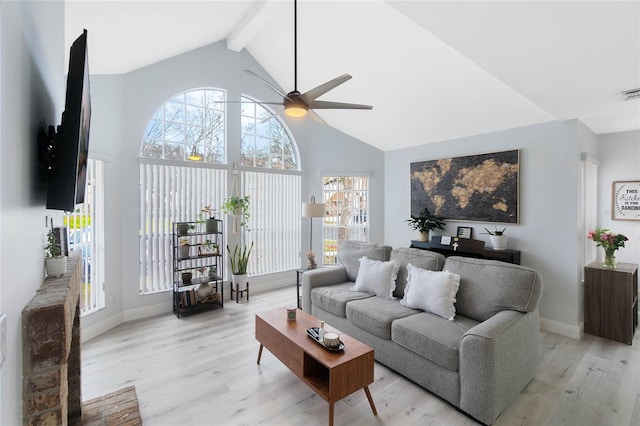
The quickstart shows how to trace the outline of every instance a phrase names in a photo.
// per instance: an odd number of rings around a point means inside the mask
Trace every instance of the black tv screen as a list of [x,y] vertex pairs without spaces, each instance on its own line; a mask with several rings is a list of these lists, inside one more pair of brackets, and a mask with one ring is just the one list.
[[86,30],[75,40],[70,49],[70,55],[65,104],[65,109],[62,115],[62,122],[55,137],[51,173],[48,183],[46,209],[74,211],[75,205],[84,202],[87,176],[87,166],[89,146],[89,135],[91,112],[91,107],[87,45],[87,32]]

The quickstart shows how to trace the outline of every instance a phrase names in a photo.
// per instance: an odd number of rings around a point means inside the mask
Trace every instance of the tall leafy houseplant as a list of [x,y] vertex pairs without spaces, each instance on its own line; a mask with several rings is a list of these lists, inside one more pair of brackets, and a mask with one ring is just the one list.
[[420,233],[419,240],[422,241],[429,241],[429,231],[436,229],[444,229],[445,222],[444,221],[444,217],[433,214],[429,212],[428,208],[424,207],[420,212],[418,216],[411,216],[411,218],[406,220],[412,230],[416,230]]
[[247,275],[247,267],[249,259],[254,243],[252,242],[248,248],[247,246],[241,247],[236,245],[232,252],[230,248],[227,244],[227,250],[230,259],[232,272],[233,275]]

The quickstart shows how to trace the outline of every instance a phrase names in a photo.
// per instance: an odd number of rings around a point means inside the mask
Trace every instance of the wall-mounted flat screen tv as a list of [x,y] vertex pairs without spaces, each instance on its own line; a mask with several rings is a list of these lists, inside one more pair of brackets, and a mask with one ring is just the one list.
[[84,203],[87,177],[87,166],[89,147],[89,134],[91,114],[91,107],[87,45],[87,33],[85,29],[82,34],[75,40],[70,49],[70,54],[65,103],[65,109],[62,115],[62,122],[55,137],[52,155],[53,159],[48,185],[46,208],[57,210],[74,211],[76,204]]

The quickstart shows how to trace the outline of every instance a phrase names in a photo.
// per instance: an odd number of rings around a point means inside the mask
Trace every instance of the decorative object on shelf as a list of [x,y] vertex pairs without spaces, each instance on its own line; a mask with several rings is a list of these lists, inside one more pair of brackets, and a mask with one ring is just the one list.
[[193,276],[193,273],[191,272],[182,272],[181,276],[183,284],[190,284]]
[[465,227],[459,226],[457,229],[457,237],[460,238],[470,239],[472,238],[472,234],[473,228],[469,227]]
[[198,298],[198,300],[202,301],[209,297],[215,291],[209,282],[202,282],[196,289],[196,294]]
[[614,181],[612,184],[612,201],[611,218],[613,219],[626,220],[640,220],[640,181]]
[[306,256],[308,261],[307,264],[307,269],[311,270],[317,268],[317,265],[315,259],[315,254],[313,251],[309,251]]
[[66,271],[67,267],[67,256],[62,256],[62,249],[56,240],[55,233],[53,226],[53,220],[51,220],[51,227],[47,234],[47,238],[45,248],[45,268],[48,277],[62,277]]
[[218,247],[217,243],[214,242],[209,239],[207,239],[202,245],[198,247],[198,255],[201,256],[211,256],[218,255],[219,253]]
[[190,247],[189,240],[185,238],[184,238],[180,240],[180,244],[178,248],[178,258],[181,259],[185,259],[189,258],[190,254]]
[[181,236],[188,235],[190,228],[191,228],[189,224],[185,222],[186,223],[178,223],[176,226],[178,235]]
[[483,234],[488,234],[490,237],[491,245],[494,250],[506,250],[508,241],[508,236],[504,235],[506,228],[499,230],[495,226],[494,231],[490,231],[485,227],[485,233]]
[[411,218],[406,220],[410,228],[419,232],[419,241],[429,241],[429,231],[436,229],[444,229],[445,222],[443,217],[431,213],[426,206],[420,210],[419,215],[415,216],[412,215]]
[[410,164],[411,207],[411,215],[417,215],[422,207],[428,207],[436,214],[444,216],[447,220],[486,221],[493,223],[519,223],[519,150],[507,151],[416,162]]
[[[218,233],[218,221],[215,217],[216,209],[212,208],[211,205],[206,205],[208,206],[203,207],[200,212],[201,216],[205,223],[205,232],[210,233]],[[206,218],[202,217],[206,214]]]
[[217,272],[217,267],[214,265],[213,265],[209,267],[208,272],[208,278],[212,280],[216,278]]
[[323,218],[325,215],[325,204],[315,202],[315,196],[311,196],[311,203],[302,203],[302,217],[306,217],[310,218],[310,244],[309,251],[312,252],[312,244],[313,218]]
[[247,276],[247,269],[248,261],[254,244],[253,241],[249,247],[236,245],[232,252],[227,244],[227,250],[231,264],[232,279],[236,286],[235,291],[242,291],[246,290]]
[[603,247],[604,251],[603,266],[607,268],[616,268],[617,262],[616,263],[615,253],[620,247],[625,247],[625,242],[629,239],[624,235],[611,232],[609,229],[597,227],[593,230],[588,231],[587,238],[595,242],[597,247]]

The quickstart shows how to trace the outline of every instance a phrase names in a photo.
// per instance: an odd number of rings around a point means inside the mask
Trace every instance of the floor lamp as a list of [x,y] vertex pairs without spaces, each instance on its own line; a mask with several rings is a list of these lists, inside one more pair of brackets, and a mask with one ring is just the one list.
[[325,204],[315,202],[315,197],[312,195],[310,203],[302,203],[302,217],[306,217],[310,218],[310,253],[312,250],[312,244],[313,218],[324,217],[325,213]]

